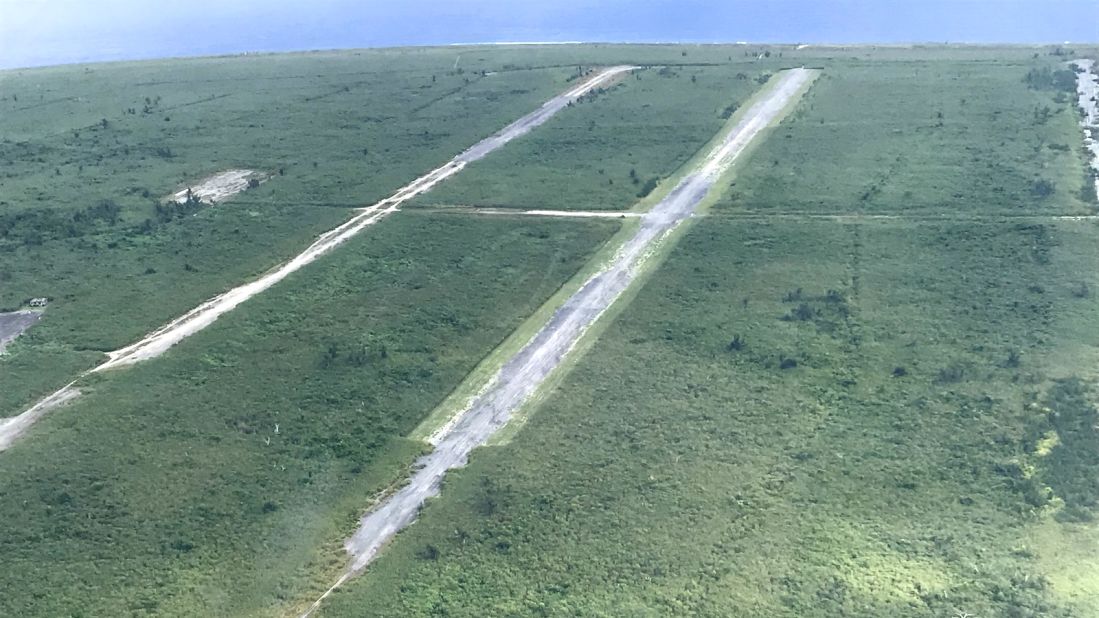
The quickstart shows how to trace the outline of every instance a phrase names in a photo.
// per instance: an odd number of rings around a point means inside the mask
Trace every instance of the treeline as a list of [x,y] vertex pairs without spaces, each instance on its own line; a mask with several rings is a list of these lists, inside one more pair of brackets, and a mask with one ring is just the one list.
[[1033,68],[1024,76],[1024,81],[1031,90],[1048,90],[1070,92],[1076,92],[1076,73],[1068,69],[1053,70],[1049,67]]
[[[48,241],[70,238],[77,238],[111,229],[118,229],[122,219],[121,214],[122,208],[112,200],[106,199],[72,213],[50,208],[30,209],[13,213],[0,215],[0,250],[10,250],[22,246],[36,246]],[[148,235],[162,225],[194,213],[203,207],[203,202],[191,195],[185,202],[153,202],[153,217],[144,219],[140,224],[124,227],[121,231],[128,234]]]
[[121,206],[109,199],[70,213],[55,209],[45,208],[24,210],[0,215],[0,239],[23,245],[38,245],[47,240],[78,237],[105,226],[114,227],[121,221]]

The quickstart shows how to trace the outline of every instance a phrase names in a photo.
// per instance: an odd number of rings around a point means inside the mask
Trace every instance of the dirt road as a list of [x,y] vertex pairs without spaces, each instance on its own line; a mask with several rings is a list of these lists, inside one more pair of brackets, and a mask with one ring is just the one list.
[[[338,227],[323,234],[300,254],[257,279],[226,292],[209,300],[131,345],[109,353],[107,361],[88,372],[99,372],[135,363],[158,356],[183,339],[205,328],[243,302],[267,289],[356,235],[364,229],[396,211],[403,202],[428,191],[437,184],[462,170],[466,165],[483,157],[545,122],[570,103],[592,90],[635,68],[630,66],[616,66],[601,71],[552,99],[533,112],[510,124],[500,131],[484,139],[440,167],[417,179],[391,196],[372,206],[362,209],[352,218]],[[50,410],[72,399],[76,395],[61,397],[68,387],[42,400],[29,410],[0,424],[0,451],[4,450],[39,418]]]
[[794,69],[776,76],[777,83],[766,96],[751,107],[722,143],[713,149],[696,171],[687,176],[658,204],[643,216],[638,231],[621,247],[610,265],[592,277],[556,311],[549,321],[516,355],[511,358],[460,414],[431,438],[435,450],[418,461],[409,483],[386,499],[361,519],[359,529],[344,545],[352,559],[347,571],[332,588],[303,615],[309,616],[331,591],[368,565],[384,545],[400,530],[414,521],[425,500],[438,494],[446,471],[465,465],[471,451],[507,423],[513,413],[542,383],[574,347],[582,335],[634,280],[638,266],[656,242],[689,217],[720,176],[753,139],[776,118],[812,77],[813,71]]
[[74,386],[75,382],[67,385],[39,402],[23,413],[15,417],[3,420],[0,424],[0,451],[6,450],[22,433],[48,412],[66,403],[79,396],[80,392]]
[[478,160],[512,140],[525,134],[545,122],[569,104],[594,89],[611,81],[619,75],[634,70],[639,67],[629,66],[616,66],[598,72],[592,77],[588,78],[564,93],[546,102],[537,110],[512,123],[494,135],[480,142],[454,158],[454,162],[469,163]]

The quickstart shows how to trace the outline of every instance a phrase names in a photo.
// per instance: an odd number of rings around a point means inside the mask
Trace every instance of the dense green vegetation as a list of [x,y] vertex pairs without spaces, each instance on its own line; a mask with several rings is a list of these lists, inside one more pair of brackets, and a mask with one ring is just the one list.
[[[350,209],[382,198],[567,87],[568,69],[509,70],[492,75],[454,69],[454,53],[431,50],[225,58],[66,67],[0,72],[0,310],[16,308],[28,298],[42,296],[54,299],[44,319],[0,359],[0,418],[71,379],[76,369],[94,364],[98,352],[121,347],[222,290],[258,274],[305,247],[312,237],[350,217]],[[215,208],[166,208],[157,203],[181,185],[234,166],[274,173],[273,179]],[[498,57],[467,61],[467,67],[499,67]]]
[[759,70],[742,63],[713,66],[667,67],[638,71],[615,85],[585,98],[560,114],[528,138],[469,167],[459,178],[418,199],[420,204],[591,210],[627,209],[654,190],[660,180],[669,177],[714,136],[731,113],[758,87]]
[[[0,356],[0,418],[56,388],[115,348],[302,249],[310,239],[560,92],[593,66],[626,63],[651,67],[585,100],[419,199],[415,205],[622,210],[650,192],[709,139],[771,72],[802,64],[825,69],[797,110],[738,165],[735,182],[707,217],[699,217],[638,296],[505,444],[480,450],[373,566],[324,605],[323,616],[924,616],[1089,617],[1099,614],[1099,465],[1095,365],[1099,358],[1099,233],[1094,222],[1059,216],[1095,213],[1095,196],[1088,193],[1063,48],[658,46],[586,45],[385,50],[128,63],[0,72],[0,312],[42,295],[53,299],[43,319]],[[581,267],[617,228],[613,223],[476,217],[453,209],[399,213],[151,362],[83,380],[84,397],[47,417],[0,459],[0,614],[18,616],[290,616],[330,583],[346,560],[340,543],[375,493],[397,481],[425,444],[407,437],[477,364]],[[256,168],[273,178],[217,206],[157,204],[169,192],[221,169]]]
[[794,121],[759,148],[755,172],[736,183],[724,206],[736,210],[830,214],[854,212],[1002,216],[1030,213],[1082,213],[1095,209],[1095,196],[1083,191],[1093,185],[1086,181],[1073,85],[1049,66],[1062,57],[1041,57],[990,62],[928,61],[917,56],[908,62],[888,63],[842,61],[831,64],[811,90]]
[[[445,491],[362,578],[336,597],[323,616],[633,615],[780,616],[1094,616],[1094,598],[1076,607],[1054,582],[1070,561],[1047,570],[1029,530],[1045,521],[1061,520],[1065,535],[1093,535],[1095,518],[1094,395],[1086,367],[1096,362],[1099,324],[1093,295],[1099,258],[1092,223],[994,224],[739,223],[713,218],[700,222],[595,348],[510,443],[477,453],[469,467],[448,479]],[[1089,350],[1064,367],[1063,350]]]
[[222,616],[277,615],[327,583],[343,558],[338,542],[372,494],[397,479],[423,445],[404,438],[478,362],[568,279],[617,227],[614,223],[497,219],[423,215],[390,219],[232,313],[154,361],[92,379],[83,398],[41,421],[26,439],[2,455],[0,496],[1,614],[7,616]]
[[727,197],[693,228],[633,302],[508,443],[479,451],[366,574],[335,595],[321,615],[333,617],[514,615],[659,616],[1094,616],[1099,590],[1095,380],[1099,251],[1094,223],[1046,216],[1094,212],[1094,198],[1086,193],[1075,113],[1064,90],[1059,56],[1023,50],[994,56],[919,49],[839,51],[796,112],[743,164]]
[[[47,296],[55,301],[42,322],[10,348],[0,365],[0,416],[10,415],[96,362],[97,352],[122,346],[209,297],[276,264],[349,215],[348,209],[379,199],[565,88],[581,68],[601,64],[675,65],[665,72],[654,68],[637,81],[569,111],[549,139],[514,155],[503,153],[464,172],[474,178],[462,200],[517,205],[624,207],[672,170],[748,90],[753,81],[735,79],[740,73],[753,77],[784,66],[880,60],[965,61],[973,65],[1018,64],[1020,81],[1031,70],[1046,70],[1069,52],[1022,48],[809,48],[741,46],[584,45],[512,48],[482,47],[355,51],[120,63],[0,72],[0,310],[14,308],[30,297]],[[177,188],[228,167],[248,167],[276,176],[221,207],[165,216],[155,202]],[[500,171],[512,157],[526,169],[492,184],[477,168]],[[602,152],[589,142],[569,146],[577,131],[585,134],[594,119],[593,133],[608,141]],[[1055,181],[1055,203],[1083,173],[1078,164],[1069,180]],[[651,126],[678,126],[657,142],[634,116]],[[598,163],[581,170],[571,167],[570,156]],[[1069,128],[1072,123],[1059,111],[1050,122]],[[1050,92],[1035,90],[1029,96],[1050,99]],[[621,165],[623,151],[638,164]],[[604,117],[617,109],[627,119]]]
[[[54,300],[43,321],[14,344],[0,363],[0,417],[11,415],[97,362],[99,352],[123,346],[217,293],[263,271],[303,248],[312,237],[348,218],[351,208],[375,202],[576,82],[577,65],[672,62],[693,64],[736,61],[756,71],[772,70],[779,58],[758,64],[747,51],[725,47],[601,45],[512,49],[495,47],[407,49],[248,56],[71,66],[0,72],[0,310],[16,308],[28,298],[44,296]],[[167,212],[156,203],[175,190],[221,170],[240,166],[274,175],[273,179],[216,208]],[[657,157],[663,143],[638,144],[635,154],[642,162]],[[724,88],[735,94],[740,85],[701,81],[694,96]],[[628,195],[636,194],[651,177],[639,177],[636,187],[627,175]]]

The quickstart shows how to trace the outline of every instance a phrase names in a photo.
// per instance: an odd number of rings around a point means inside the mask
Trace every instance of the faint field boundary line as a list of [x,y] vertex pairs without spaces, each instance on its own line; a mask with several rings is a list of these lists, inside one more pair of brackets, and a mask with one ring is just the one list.
[[[866,223],[882,221],[921,223],[950,222],[988,222],[1099,221],[1099,214],[1054,214],[1009,212],[976,214],[922,213],[862,213],[858,212],[822,213],[793,211],[779,212],[723,212],[710,210],[693,215],[699,218],[723,219],[766,222],[772,220],[792,222],[813,221],[833,221],[843,223]],[[529,209],[521,207],[483,207],[474,205],[442,204],[433,206],[420,207],[405,212],[412,214],[434,214],[493,216],[626,219],[641,217],[644,213],[633,210],[605,210],[595,211],[573,210]]]

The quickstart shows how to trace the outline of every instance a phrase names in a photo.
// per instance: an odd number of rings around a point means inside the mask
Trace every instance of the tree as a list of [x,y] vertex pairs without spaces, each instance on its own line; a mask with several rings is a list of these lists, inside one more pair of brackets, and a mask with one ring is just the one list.
[[1076,86],[1076,75],[1074,71],[1065,69],[1055,71],[1049,67],[1032,68],[1024,77],[1024,81],[1030,89],[1039,90],[1054,90],[1068,92],[1075,92]]
[[339,354],[339,345],[335,342],[330,342],[321,358],[320,364],[322,368],[329,368],[337,358]]
[[1039,179],[1039,180],[1032,182],[1031,188],[1032,194],[1039,198],[1047,198],[1055,192],[1055,187],[1054,183],[1046,179]]
[[655,190],[658,185],[659,181],[659,177],[650,177],[645,183],[638,192],[637,197],[642,198],[647,196]]

